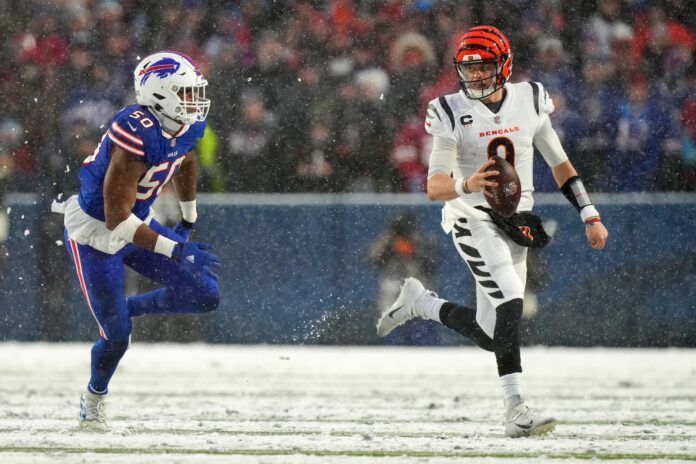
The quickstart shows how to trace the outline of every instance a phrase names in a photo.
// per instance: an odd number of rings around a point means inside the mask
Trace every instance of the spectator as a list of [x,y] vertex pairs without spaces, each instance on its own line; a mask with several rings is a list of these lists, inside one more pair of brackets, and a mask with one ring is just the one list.
[[607,191],[655,191],[657,176],[664,154],[675,146],[676,131],[670,114],[662,111],[651,97],[649,85],[645,78],[638,76],[631,83],[627,99],[621,104],[616,143],[616,149],[609,157]]
[[339,91],[339,104],[335,109],[333,138],[336,142],[334,148],[337,159],[337,176],[344,190],[356,192],[377,192],[392,191],[395,187],[394,172],[388,159],[392,132],[391,121],[386,110],[383,97],[388,91],[389,79],[386,73],[378,68],[359,72],[355,78],[355,83],[345,83]]
[[415,33],[406,33],[398,38],[391,52],[392,71],[391,75],[393,80],[389,104],[391,112],[396,118],[403,120],[417,115],[422,110],[416,106],[422,85],[433,74],[436,57],[432,44],[422,35]]
[[586,53],[594,58],[601,59],[608,59],[611,55],[611,47],[613,39],[618,35],[625,34],[626,30],[631,28],[621,19],[621,5],[619,0],[600,0],[598,6],[597,11],[590,17],[589,26],[585,40],[586,44]]
[[563,95],[574,105],[578,97],[577,86],[577,82],[567,62],[567,58],[561,42],[558,38],[552,37],[541,37],[537,43],[536,65],[533,75],[533,80],[542,83],[549,92],[559,93]]
[[[66,142],[77,133],[97,144],[104,116],[123,104],[122,88],[128,87],[135,58],[157,49],[175,48],[192,56],[210,78],[213,103],[208,120],[221,142],[207,169],[211,189],[219,189],[231,135],[245,125],[236,119],[250,107],[242,108],[240,96],[251,91],[261,94],[264,118],[273,114],[268,150],[276,153],[273,185],[264,182],[263,190],[323,191],[362,190],[372,191],[419,190],[424,166],[417,128],[429,96],[458,91],[447,43],[473,23],[492,22],[507,31],[516,50],[514,79],[541,81],[549,91],[561,93],[592,135],[579,142],[586,165],[582,167],[588,184],[609,186],[604,164],[618,146],[617,121],[627,121],[618,111],[632,76],[649,71],[654,98],[649,105],[661,114],[684,114],[684,125],[671,124],[680,148],[662,149],[657,156],[663,167],[682,159],[673,168],[688,170],[691,134],[687,132],[692,92],[687,74],[696,50],[696,5],[682,0],[655,2],[521,0],[495,3],[412,1],[364,2],[341,0],[314,2],[206,2],[199,0],[177,0],[172,3],[103,0],[67,2],[12,1],[0,17],[4,40],[0,55],[10,66],[0,71],[0,92],[3,96],[3,116],[17,121],[24,131],[21,149],[32,154],[34,174],[49,186],[61,183],[59,172],[87,150],[88,142]],[[375,70],[388,73],[384,91],[370,98],[356,76],[376,75]],[[672,182],[659,181],[652,189],[685,189],[690,185],[681,171]],[[8,184],[22,186],[26,168],[14,169]],[[253,159],[255,155],[238,152],[228,156]]]
[[220,159],[224,170],[227,174],[227,191],[248,192],[260,191],[265,192],[283,190],[283,184],[278,177],[286,162],[281,156],[280,150],[275,142],[278,132],[277,120],[274,113],[267,108],[265,102],[259,93],[248,91],[241,96],[241,110],[232,130],[227,139],[227,155]]

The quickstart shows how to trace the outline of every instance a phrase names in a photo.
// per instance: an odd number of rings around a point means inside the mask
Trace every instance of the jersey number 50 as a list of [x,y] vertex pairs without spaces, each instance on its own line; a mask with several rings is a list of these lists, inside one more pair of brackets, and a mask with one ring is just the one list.
[[[171,163],[168,161],[151,167],[141,178],[138,184],[138,190],[136,194],[136,200],[146,200],[150,198],[154,195],[158,196],[162,189],[169,181],[175,173],[182,162],[184,161],[185,157],[181,156]],[[168,172],[164,180],[154,179],[155,174],[168,170]]]
[[489,160],[493,156],[499,156],[509,162],[513,167],[515,164],[515,149],[512,140],[506,137],[496,137],[489,142],[487,149],[487,156]]

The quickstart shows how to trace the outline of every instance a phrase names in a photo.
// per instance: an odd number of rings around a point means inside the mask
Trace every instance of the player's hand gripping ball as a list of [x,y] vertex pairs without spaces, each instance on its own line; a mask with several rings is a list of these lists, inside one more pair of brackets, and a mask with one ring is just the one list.
[[503,216],[508,217],[515,213],[521,197],[521,186],[519,178],[513,166],[503,158],[496,156],[490,158],[496,162],[488,167],[485,171],[496,170],[499,174],[488,179],[497,181],[498,185],[497,187],[486,186],[484,195],[490,207],[495,211]]

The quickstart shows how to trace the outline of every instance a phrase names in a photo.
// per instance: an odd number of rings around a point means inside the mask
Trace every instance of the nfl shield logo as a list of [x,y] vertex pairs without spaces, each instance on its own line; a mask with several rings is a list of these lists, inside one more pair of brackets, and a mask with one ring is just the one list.
[[172,138],[170,142],[171,147],[174,147],[176,144],[176,139],[174,138]]
[[496,116],[494,117],[494,121],[496,124],[500,124],[501,122],[501,118],[500,116]]

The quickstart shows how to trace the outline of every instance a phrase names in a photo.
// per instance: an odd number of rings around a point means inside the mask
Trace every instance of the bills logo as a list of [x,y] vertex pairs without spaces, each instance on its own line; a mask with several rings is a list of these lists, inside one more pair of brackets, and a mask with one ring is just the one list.
[[154,63],[149,64],[140,71],[139,76],[143,76],[140,83],[142,86],[153,73],[159,78],[164,78],[177,72],[180,66],[179,62],[172,58],[164,58]]

